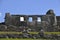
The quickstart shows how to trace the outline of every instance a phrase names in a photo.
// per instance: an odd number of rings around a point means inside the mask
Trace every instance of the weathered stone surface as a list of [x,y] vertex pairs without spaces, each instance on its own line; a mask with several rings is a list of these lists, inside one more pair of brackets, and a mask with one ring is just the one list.
[[[28,27],[32,29],[35,29],[35,31],[37,31],[42,28],[44,31],[56,31],[57,28],[59,31],[60,29],[58,29],[58,26],[59,26],[59,28],[60,28],[60,16],[56,16],[53,10],[51,9],[46,12],[46,15],[10,15],[10,13],[6,13],[6,15],[5,15],[5,22],[4,22],[8,29],[10,29],[13,30],[13,28],[16,29],[16,28],[18,29],[19,27]],[[41,22],[37,22],[37,19],[39,17],[41,18]],[[32,17],[32,22],[27,21],[29,20],[29,17]],[[24,21],[20,21],[20,17],[23,17]],[[11,26],[10,28],[8,27]],[[9,25],[9,26],[8,25]],[[12,25],[12,26],[11,25]],[[13,27],[12,26],[13,26]],[[11,27],[12,27],[12,28]]]

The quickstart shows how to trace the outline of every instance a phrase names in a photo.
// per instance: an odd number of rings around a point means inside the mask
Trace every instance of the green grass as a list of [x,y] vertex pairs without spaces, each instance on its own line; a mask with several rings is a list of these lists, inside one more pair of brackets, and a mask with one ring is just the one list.
[[[51,39],[29,39],[31,38],[27,39],[25,39],[19,38],[21,39],[16,38],[12,39],[14,38],[0,38],[0,40],[53,40]],[[0,34],[22,34],[22,32],[0,32]],[[46,34],[60,34],[60,32],[43,32]],[[38,34],[38,32],[30,32],[30,34]]]
[[1,38],[0,40],[52,40],[50,39],[20,39],[14,38],[16,39],[9,38],[11,39],[7,38]]
[[[22,34],[22,32],[0,32],[0,34]],[[60,32],[43,32],[46,34],[60,34]],[[30,32],[30,34],[38,34],[38,32]]]

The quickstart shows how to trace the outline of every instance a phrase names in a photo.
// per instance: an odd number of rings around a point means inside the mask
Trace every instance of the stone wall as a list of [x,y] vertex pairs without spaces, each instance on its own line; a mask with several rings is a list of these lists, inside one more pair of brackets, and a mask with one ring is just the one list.
[[[33,28],[38,30],[39,27],[39,30],[42,26],[43,30],[48,31],[54,31],[54,29],[57,25],[59,22],[56,20],[59,20],[58,17],[55,16],[54,11],[50,9],[50,11],[49,9],[46,13],[46,15],[10,15],[10,13],[6,13],[5,18],[5,24],[8,25],[13,25],[18,27],[22,26],[23,27],[28,27]],[[40,17],[41,18],[41,22],[37,22],[37,18]],[[20,21],[20,17],[24,17],[24,21]],[[32,17],[32,22],[29,22],[29,17]],[[59,18],[60,18],[60,17],[59,16]]]

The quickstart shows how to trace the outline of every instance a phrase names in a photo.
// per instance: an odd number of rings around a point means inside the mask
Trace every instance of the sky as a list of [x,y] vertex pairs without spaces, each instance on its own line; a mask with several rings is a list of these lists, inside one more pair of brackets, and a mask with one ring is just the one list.
[[45,15],[46,13],[49,9],[53,9],[55,14],[58,16],[60,15],[60,0],[0,0],[0,22],[4,22],[5,13],[8,12],[11,14],[19,14],[32,15],[37,15],[35,14],[40,15]]

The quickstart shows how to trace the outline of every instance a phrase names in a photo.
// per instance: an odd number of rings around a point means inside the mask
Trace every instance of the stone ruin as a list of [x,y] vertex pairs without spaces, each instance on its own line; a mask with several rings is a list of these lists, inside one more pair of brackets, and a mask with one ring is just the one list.
[[[19,30],[22,30],[20,28],[22,28],[22,27],[28,27],[28,28],[32,29],[32,32],[34,29],[35,31],[39,31],[40,29],[43,29],[45,31],[51,32],[51,31],[60,31],[60,16],[56,16],[53,10],[50,9],[50,10],[49,10],[46,12],[46,15],[10,15],[10,13],[7,13],[5,14],[5,18],[4,19],[5,19],[5,22],[2,23],[0,23],[1,26],[0,27],[0,30],[2,28],[2,30],[4,30],[4,28],[6,29],[6,32],[7,30],[9,31],[12,30],[13,31],[14,30],[14,31],[19,31]],[[1,27],[2,25],[4,25],[3,27]],[[9,30],[9,29],[11,29]],[[5,26],[5,27],[4,27]]]

